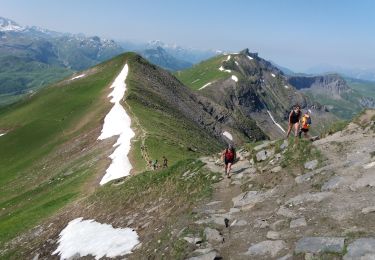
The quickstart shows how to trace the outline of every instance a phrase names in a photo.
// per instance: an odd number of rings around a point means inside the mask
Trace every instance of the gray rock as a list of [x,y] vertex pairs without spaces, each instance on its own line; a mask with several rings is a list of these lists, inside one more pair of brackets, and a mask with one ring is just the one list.
[[270,240],[266,240],[251,246],[246,253],[246,255],[258,256],[262,256],[264,257],[268,256],[275,257],[284,249],[288,246],[286,244],[284,241],[280,240],[274,240],[276,241]]
[[316,168],[318,164],[318,161],[316,160],[311,160],[313,161],[306,162],[304,165],[305,169],[312,170]]
[[287,221],[283,219],[282,220],[278,220],[273,223],[270,225],[270,229],[272,229],[274,231],[279,231],[283,229],[285,226],[286,228]]
[[267,238],[269,239],[276,240],[280,239],[280,234],[278,232],[272,231],[268,231],[266,235]]
[[345,255],[343,259],[346,260],[354,260],[358,259],[365,260],[371,260],[375,259],[375,238],[359,238],[361,239],[357,239],[348,246],[347,251],[349,251]]
[[40,254],[38,252],[33,258],[32,260],[39,260],[39,258]]
[[184,240],[191,244],[198,244],[202,242],[202,239],[199,237],[193,237],[187,236],[183,238]]
[[207,227],[206,227],[204,231],[205,236],[208,242],[212,243],[223,242],[223,238],[219,231],[218,230]]
[[280,149],[283,150],[287,148],[288,146],[288,141],[287,140],[283,140],[285,141],[280,145]]
[[305,174],[304,174],[296,177],[295,180],[296,183],[299,184],[309,181],[315,174],[314,172],[310,172]]
[[319,202],[334,194],[331,192],[318,192],[316,193],[304,193],[296,196],[290,199],[285,203],[288,204],[296,205],[308,202]]
[[369,214],[367,213],[375,212],[375,206],[371,206],[369,207],[363,208],[361,212],[364,214]]
[[264,161],[265,160],[269,157],[266,150],[263,150],[261,151],[256,154],[256,158],[258,162]]
[[268,147],[271,143],[272,142],[266,141],[264,142],[263,143],[259,145],[254,147],[253,150],[258,151],[262,150],[263,149]]
[[299,218],[291,221],[290,224],[290,228],[294,228],[307,226],[307,224],[305,218],[301,217],[303,218]]
[[257,191],[247,191],[249,192],[242,193],[236,197],[232,199],[235,208],[237,208],[247,206],[253,206],[257,203],[264,201],[265,197],[266,196],[262,193]]
[[196,256],[186,259],[189,260],[212,260],[220,258],[220,256],[217,251],[211,248],[208,248],[205,253],[203,253],[197,252],[200,250],[196,250],[192,253],[194,254],[198,254],[200,255]]
[[222,201],[213,201],[207,204],[205,205],[210,206],[222,203]]
[[273,173],[277,173],[281,171],[282,169],[282,167],[281,166],[277,166],[271,169],[272,174]]
[[269,227],[269,222],[268,224],[267,220],[261,219],[256,219],[254,223],[254,228],[258,228],[263,229]]
[[344,244],[345,238],[337,237],[304,237],[299,240],[296,245],[295,249],[295,253],[339,253],[343,252],[344,248]]
[[323,185],[321,189],[323,191],[328,191],[332,190],[337,189],[340,185],[345,179],[343,177],[339,176],[335,176],[325,183]]
[[282,205],[276,213],[278,215],[279,215],[289,218],[293,218],[297,217],[296,213],[295,213],[291,210],[283,206]]
[[350,189],[354,191],[355,191],[358,189],[365,187],[375,187],[375,174],[372,173],[374,172],[370,172],[365,174],[354,183],[350,186]]

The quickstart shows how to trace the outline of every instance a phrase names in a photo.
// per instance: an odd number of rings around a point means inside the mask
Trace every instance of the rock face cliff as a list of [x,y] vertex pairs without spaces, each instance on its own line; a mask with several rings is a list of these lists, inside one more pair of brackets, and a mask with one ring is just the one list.
[[335,99],[339,99],[345,94],[349,94],[353,91],[347,84],[345,80],[340,76],[336,74],[328,74],[330,75],[312,76],[293,76],[288,78],[288,82],[292,85],[299,90],[309,90],[318,93],[324,94],[329,96]]

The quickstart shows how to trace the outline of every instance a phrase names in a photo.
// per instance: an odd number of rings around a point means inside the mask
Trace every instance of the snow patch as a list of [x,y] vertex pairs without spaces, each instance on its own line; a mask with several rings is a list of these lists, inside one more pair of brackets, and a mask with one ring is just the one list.
[[287,89],[289,89],[289,86],[287,85],[283,86]]
[[112,180],[126,176],[130,173],[132,166],[127,155],[129,153],[131,146],[131,139],[136,135],[131,128],[131,120],[120,103],[126,90],[126,86],[125,82],[128,72],[128,65],[126,64],[111,86],[109,87],[114,89],[108,96],[113,98],[109,101],[115,104],[105,118],[101,134],[98,138],[98,140],[106,139],[115,136],[119,136],[116,143],[112,147],[116,147],[115,151],[108,157],[112,159],[112,162],[108,168],[100,183],[102,185]]
[[7,133],[0,133],[0,137],[5,135]]
[[210,82],[204,85],[200,88],[198,89],[201,90],[212,84],[212,82]]
[[286,132],[281,125],[276,122],[273,117],[271,113],[269,113],[271,112],[267,110],[267,112],[269,115],[274,124],[279,127],[282,131],[282,132],[286,133]]
[[232,74],[231,79],[234,80],[236,82],[238,82],[238,80],[237,76],[233,75]]
[[236,52],[234,52],[230,54],[234,55],[238,55],[240,53]]
[[225,131],[221,134],[226,137],[230,140],[233,141],[233,137],[232,136],[229,132]]
[[78,79],[83,77],[87,74],[81,74],[72,78],[70,79],[73,80]]
[[239,64],[236,60],[235,63],[238,67],[239,65]]
[[227,59],[225,60],[228,61],[231,59],[231,55],[228,55]]
[[231,70],[227,70],[222,67],[224,66],[220,66],[219,70],[222,71],[226,72],[231,73]]
[[193,81],[192,84],[199,81],[201,79],[197,79]]
[[254,60],[253,59],[251,56],[247,55],[247,56],[250,60]]
[[276,75],[272,73],[271,74],[272,77],[276,77]]
[[78,218],[69,222],[67,226],[62,230],[59,236],[59,246],[52,254],[56,254],[60,255],[60,259],[68,259],[77,254],[81,257],[89,255],[95,256],[95,259],[99,259],[103,257],[107,257],[112,258],[117,256],[121,256],[132,253],[132,249],[139,243],[137,232],[129,228],[113,228],[112,225],[99,223],[93,220],[81,220],[84,218]]

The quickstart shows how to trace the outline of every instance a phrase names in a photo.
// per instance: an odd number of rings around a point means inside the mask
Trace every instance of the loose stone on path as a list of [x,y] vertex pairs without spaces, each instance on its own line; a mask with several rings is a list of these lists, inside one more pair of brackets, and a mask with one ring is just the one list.
[[295,253],[339,253],[343,252],[344,248],[344,244],[345,238],[337,237],[303,237],[297,242],[295,250]]

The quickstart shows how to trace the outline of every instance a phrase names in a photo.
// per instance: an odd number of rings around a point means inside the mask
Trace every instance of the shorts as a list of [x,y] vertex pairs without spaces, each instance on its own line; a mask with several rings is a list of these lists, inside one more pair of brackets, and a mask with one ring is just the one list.
[[306,129],[302,128],[301,131],[305,133],[306,133],[310,130],[308,129]]
[[294,119],[292,118],[289,123],[293,125],[300,122],[299,121],[298,119]]
[[229,164],[230,162],[232,165],[234,160],[232,159],[229,160],[225,158],[224,161],[225,165]]

